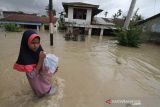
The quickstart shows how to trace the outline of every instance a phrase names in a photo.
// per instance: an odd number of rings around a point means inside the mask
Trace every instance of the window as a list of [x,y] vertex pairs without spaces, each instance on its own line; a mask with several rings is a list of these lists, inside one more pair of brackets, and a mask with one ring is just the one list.
[[87,10],[86,9],[82,9],[74,8],[73,15],[73,19],[86,19]]
[[158,23],[154,24],[152,26],[152,32],[160,32],[160,24]]

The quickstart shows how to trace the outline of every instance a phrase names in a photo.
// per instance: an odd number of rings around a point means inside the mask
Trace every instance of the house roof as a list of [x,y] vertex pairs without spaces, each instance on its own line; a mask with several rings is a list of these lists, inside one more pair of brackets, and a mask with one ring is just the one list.
[[7,17],[11,15],[20,14],[33,15],[37,16],[37,14],[36,13],[30,14],[25,13],[21,11],[3,11],[4,18],[5,17]]
[[144,20],[138,22],[140,23],[137,24],[142,24],[154,19],[160,17],[160,13],[158,14],[157,14]]
[[111,20],[104,18],[106,19],[99,17],[94,17],[92,23],[92,24],[97,25],[114,25],[114,24]]
[[62,2],[63,7],[68,6],[82,7],[93,7],[91,8],[95,7],[93,8],[99,8],[99,5],[90,4],[81,2],[72,2],[66,3],[68,2]]
[[[11,21],[22,22],[26,22],[41,23],[49,23],[49,18],[47,17],[42,17],[30,14],[12,14],[14,15],[9,15],[9,16],[2,19],[0,19],[0,21]],[[52,17],[55,19],[53,19],[53,23],[57,22],[56,21],[56,18]]]
[[64,8],[66,13],[68,13],[68,7],[79,7],[88,8],[92,8],[93,12],[92,10],[92,16],[94,16],[98,14],[103,11],[102,9],[98,9],[99,7],[99,5],[89,4],[81,2],[72,2],[66,3],[68,2],[62,2],[62,4]]
[[125,21],[125,19],[119,18],[114,18],[113,21],[114,24],[119,26],[123,26]]
[[103,18],[103,20],[107,21],[105,22],[109,22],[113,23],[113,19],[109,18]]
[[102,18],[107,22],[109,22],[114,24],[118,26],[123,26],[125,21],[124,19],[118,18],[110,19],[112,18]]

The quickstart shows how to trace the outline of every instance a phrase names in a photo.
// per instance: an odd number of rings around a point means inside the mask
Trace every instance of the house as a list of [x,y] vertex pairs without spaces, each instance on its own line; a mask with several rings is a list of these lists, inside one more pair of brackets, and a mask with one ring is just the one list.
[[68,3],[64,2],[62,4],[66,13],[65,24],[67,27],[67,31],[69,31],[73,32],[74,27],[75,28],[79,28],[81,32],[81,33],[89,35],[97,35],[104,36],[102,35],[107,34],[112,31],[117,28],[113,27],[116,25],[111,22],[112,21],[107,21],[100,17],[94,17],[98,14],[104,10],[99,9],[99,5],[87,4],[88,3],[76,2],[72,2]]
[[150,41],[159,42],[160,44],[160,13],[158,14],[153,16],[139,22],[138,25],[141,26],[142,26],[143,30],[143,34],[145,35],[146,39]]
[[[11,11],[0,11],[0,24],[9,24],[11,23],[16,24],[22,27],[22,28],[37,29],[37,31],[42,30],[40,31],[49,30],[49,18],[47,17],[41,17],[36,15],[38,14],[29,14],[21,12]],[[54,16],[53,19],[54,17],[53,23],[57,22],[56,21],[56,19]]]
[[[1,15],[0,15],[2,18],[7,17],[13,15],[15,15],[26,14],[28,13],[25,13],[21,11],[4,11],[1,9],[0,8]],[[31,14],[28,14],[29,15],[33,15],[37,16],[37,14],[35,13]]]

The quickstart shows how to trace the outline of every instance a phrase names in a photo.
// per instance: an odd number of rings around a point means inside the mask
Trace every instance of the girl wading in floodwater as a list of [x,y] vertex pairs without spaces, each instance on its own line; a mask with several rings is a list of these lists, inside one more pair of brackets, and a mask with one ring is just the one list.
[[39,35],[35,32],[31,30],[28,30],[24,32],[23,35],[21,42],[20,50],[18,58],[13,68],[17,70],[18,71],[22,72],[26,72],[26,75],[28,79],[30,85],[35,94],[39,97],[42,97],[48,94],[54,94],[56,89],[56,87],[51,84],[51,81],[50,81],[53,74],[48,72],[47,71],[47,70],[43,65],[44,60],[46,56],[46,54],[44,53],[40,43],[40,39]]

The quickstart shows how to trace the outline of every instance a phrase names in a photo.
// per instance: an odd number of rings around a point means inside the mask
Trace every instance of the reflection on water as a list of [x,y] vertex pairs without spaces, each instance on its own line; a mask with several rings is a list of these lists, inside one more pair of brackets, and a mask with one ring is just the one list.
[[[21,33],[7,33],[6,39],[3,32],[0,35],[0,77],[0,107],[60,107],[72,107],[73,105],[77,107],[103,107],[108,106],[103,102],[109,98],[117,98],[121,99],[123,98],[127,99],[128,98],[138,100],[142,100],[142,105],[139,107],[155,107],[159,104],[160,96],[160,47],[152,44],[144,44],[139,48],[131,48],[119,46],[117,45],[117,41],[110,37],[103,37],[93,36],[90,38],[87,37],[85,42],[79,41],[65,41],[63,37],[63,33],[58,33],[54,34],[54,46],[52,47],[49,46],[49,33],[40,33],[41,38],[43,47],[47,52],[56,54],[60,58],[59,71],[53,78],[53,82],[57,80],[59,88],[58,93],[54,96],[48,96],[41,99],[36,98],[31,90],[27,80],[24,73],[13,71],[12,66],[17,57],[19,49],[21,37]],[[122,107],[130,107],[130,104],[124,105],[118,104],[120,105],[109,105],[109,106]]]

